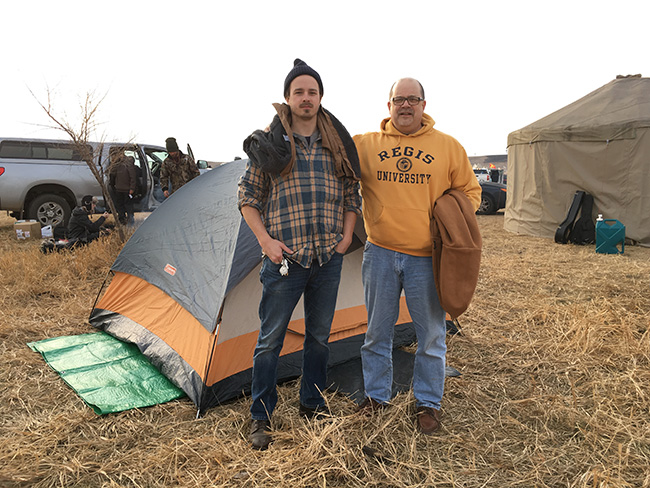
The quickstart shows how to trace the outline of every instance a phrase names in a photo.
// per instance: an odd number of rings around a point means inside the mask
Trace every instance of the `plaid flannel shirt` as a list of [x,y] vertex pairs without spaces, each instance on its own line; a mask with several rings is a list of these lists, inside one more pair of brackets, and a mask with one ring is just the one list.
[[260,213],[270,236],[282,242],[295,252],[288,258],[308,269],[315,259],[322,265],[328,262],[342,237],[344,212],[351,211],[360,214],[361,201],[359,193],[359,183],[350,178],[336,178],[334,171],[334,161],[329,151],[323,149],[319,135],[313,134],[310,146],[305,138],[294,134],[296,145],[296,162],[290,174],[284,177],[265,173],[249,163],[239,182],[238,197],[238,208],[248,205],[257,209]]

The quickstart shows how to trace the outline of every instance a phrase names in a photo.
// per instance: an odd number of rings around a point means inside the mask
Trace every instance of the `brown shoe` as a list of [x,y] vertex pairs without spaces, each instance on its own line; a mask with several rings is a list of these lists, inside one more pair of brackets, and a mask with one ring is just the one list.
[[270,420],[257,420],[253,419],[251,422],[251,429],[249,439],[251,441],[253,449],[265,450],[271,442],[272,438],[270,434]]
[[423,433],[427,435],[431,435],[440,428],[440,411],[431,407],[419,406],[416,412],[418,429]]
[[369,415],[376,411],[387,407],[388,404],[381,403],[367,396],[362,403],[357,407],[356,411],[359,413],[363,413]]

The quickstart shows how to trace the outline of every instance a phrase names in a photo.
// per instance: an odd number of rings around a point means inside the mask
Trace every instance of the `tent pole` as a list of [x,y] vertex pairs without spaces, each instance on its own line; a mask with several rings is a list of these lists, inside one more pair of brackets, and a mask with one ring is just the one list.
[[93,304],[91,311],[91,316],[89,316],[89,320],[92,315],[92,310],[94,310],[99,300],[99,298],[103,290],[110,274],[114,276],[115,273],[111,270],[109,270],[106,275],[101,287],[100,288]]
[[[212,341],[211,342],[209,356],[207,359],[204,374],[205,379],[202,383],[201,389],[202,389],[201,393],[199,397],[199,404],[197,410],[197,414],[196,419],[200,418],[203,412],[202,408],[204,404],[205,397],[207,393],[207,387],[206,382],[208,378],[208,374],[211,362],[214,354],[214,350],[219,331],[220,325],[220,319],[216,324],[213,335],[211,334]],[[222,315],[220,313],[219,317]]]

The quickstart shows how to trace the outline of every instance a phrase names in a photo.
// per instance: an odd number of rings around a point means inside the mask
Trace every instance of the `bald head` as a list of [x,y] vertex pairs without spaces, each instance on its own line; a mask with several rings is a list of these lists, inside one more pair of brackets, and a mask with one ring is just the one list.
[[392,99],[395,88],[400,82],[405,81],[409,81],[417,83],[420,89],[420,94],[419,96],[424,99],[425,97],[424,91],[423,87],[419,81],[413,78],[402,78],[398,80],[391,86],[391,87],[389,95],[389,101]]
[[421,129],[424,110],[426,106],[423,87],[418,81],[412,78],[403,78],[394,83],[391,89],[388,103],[388,107],[391,117],[391,122],[396,129],[405,134],[411,134],[415,133]]

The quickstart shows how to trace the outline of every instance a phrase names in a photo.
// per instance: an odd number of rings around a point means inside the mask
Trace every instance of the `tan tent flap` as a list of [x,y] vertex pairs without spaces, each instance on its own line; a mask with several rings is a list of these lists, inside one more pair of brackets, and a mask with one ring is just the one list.
[[[252,367],[253,357],[259,331],[254,331],[228,340],[217,345],[208,376],[207,384],[210,386],[232,375]],[[367,328],[367,312],[364,305],[336,311],[332,324],[332,328],[330,336],[330,343],[365,333]],[[280,356],[302,351],[305,328],[304,319],[290,321],[288,330]],[[408,323],[412,320],[408,311],[404,296],[400,302],[400,312],[397,324]]]
[[[346,331],[355,331],[362,326],[367,326],[367,309],[362,305],[336,311],[332,322],[331,337],[335,334],[341,334]],[[406,303],[405,297],[403,295],[400,300],[400,312],[396,324],[408,323],[412,321]],[[294,333],[304,336],[305,330],[304,318],[298,320],[293,320],[289,325],[289,330]],[[338,339],[360,333],[365,333],[365,329],[360,332],[356,332],[349,334],[341,335]]]

